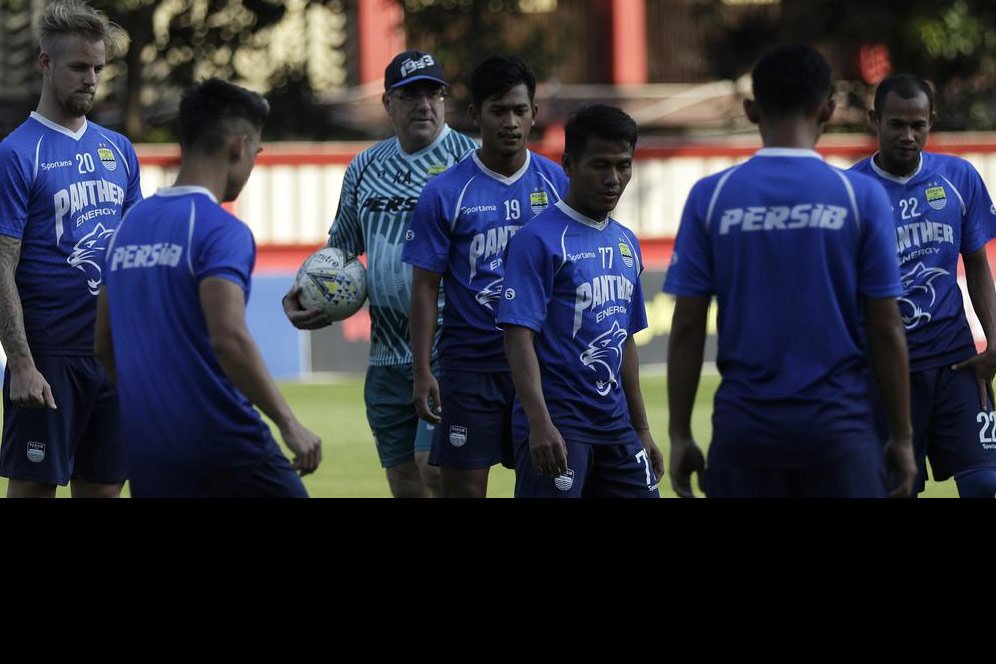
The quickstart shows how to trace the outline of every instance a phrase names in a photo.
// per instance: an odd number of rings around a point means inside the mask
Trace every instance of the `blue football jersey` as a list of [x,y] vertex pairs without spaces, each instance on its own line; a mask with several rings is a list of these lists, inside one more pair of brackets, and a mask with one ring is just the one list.
[[267,428],[257,411],[222,371],[211,345],[198,291],[200,281],[208,277],[225,278],[242,288],[248,301],[251,275],[255,260],[255,244],[250,228],[218,205],[210,191],[199,187],[166,188],[135,206],[126,217],[108,249],[106,280],[122,417],[122,435],[128,447],[131,476],[137,482],[149,474],[196,474],[220,466],[230,467],[257,462],[264,452]]
[[975,355],[975,347],[957,280],[958,253],[969,254],[979,250],[996,235],[996,209],[979,174],[969,162],[957,157],[923,152],[919,168],[909,177],[897,177],[879,168],[870,157],[853,166],[853,170],[873,177],[884,187],[891,201],[903,290],[899,303],[907,337],[911,370],[916,371],[949,365]]
[[718,305],[718,366],[722,379],[715,397],[713,430],[736,431],[741,443],[726,452],[741,461],[773,467],[779,464],[821,463],[866,439],[871,427],[862,299],[895,297],[901,294],[891,214],[884,190],[868,177],[828,166],[814,150],[763,149],[745,163],[699,181],[692,189],[684,211],[663,290],[682,297],[715,295]]
[[[592,444],[619,444],[638,440],[631,423],[621,375],[623,349],[627,338],[648,326],[641,285],[642,259],[637,239],[632,232],[611,218],[596,223],[561,201],[522,228],[509,243],[505,265],[504,289],[497,316],[499,325],[513,324],[535,331],[534,346],[541,370],[543,394],[553,423],[567,440]],[[523,435],[524,413],[516,403],[517,435]]]
[[503,257],[509,239],[531,218],[559,201],[569,184],[561,166],[530,151],[522,168],[510,178],[497,173],[483,165],[476,153],[429,182],[420,194],[402,253],[402,260],[416,267],[442,274],[445,299],[442,329],[438,346],[441,367],[455,370],[478,371],[507,371],[500,329],[495,325],[495,313],[504,274]]
[[124,214],[141,196],[138,160],[133,148],[125,137],[85,120],[80,130],[74,133],[35,112],[0,144],[0,234],[20,239],[22,244],[15,279],[22,304],[27,341],[34,354],[92,355],[96,299],[104,274],[104,261],[106,246]]

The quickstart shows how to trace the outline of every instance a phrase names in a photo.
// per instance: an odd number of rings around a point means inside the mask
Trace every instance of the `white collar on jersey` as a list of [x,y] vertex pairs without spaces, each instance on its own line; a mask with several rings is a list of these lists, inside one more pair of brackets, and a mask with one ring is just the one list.
[[412,153],[405,152],[401,146],[400,141],[396,136],[395,139],[397,145],[398,153],[408,159],[415,159],[420,157],[426,153],[438,147],[453,130],[445,122],[438,137],[430,144]]
[[601,221],[597,221],[577,211],[571,207],[562,199],[556,202],[555,206],[572,219],[580,223],[600,231],[605,229],[609,223],[609,217]]
[[80,140],[86,132],[88,128],[88,121],[84,116],[83,120],[83,124],[77,132],[73,132],[67,128],[48,119],[36,111],[32,111],[29,116],[48,128],[63,134],[68,137],[76,141]]
[[181,196],[193,194],[202,194],[208,196],[216,205],[218,202],[215,196],[211,191],[204,187],[191,185],[186,186],[182,186],[164,187],[157,190],[155,195],[160,196]]
[[770,157],[810,157],[822,160],[822,156],[816,150],[800,148],[773,147],[775,148],[761,148],[755,154],[755,156]]
[[472,154],[472,157],[477,166],[488,176],[504,184],[509,185],[513,184],[525,174],[529,167],[531,162],[531,151],[526,150],[526,158],[523,165],[517,172],[510,176],[505,176],[494,171],[485,166],[478,156],[476,149]]
[[871,167],[876,174],[881,178],[901,184],[905,184],[914,178],[920,173],[923,163],[923,156],[922,151],[918,158],[918,163],[916,169],[909,176],[898,176],[886,171],[877,165],[874,158],[880,153],[877,152],[869,158]]

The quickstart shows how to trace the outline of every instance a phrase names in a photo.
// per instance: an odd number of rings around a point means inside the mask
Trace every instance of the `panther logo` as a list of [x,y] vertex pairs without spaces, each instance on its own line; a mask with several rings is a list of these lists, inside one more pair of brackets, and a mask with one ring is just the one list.
[[499,278],[486,285],[481,291],[476,294],[476,299],[480,304],[493,311],[494,309],[494,303],[496,303],[502,293],[502,285],[503,279]]
[[[923,322],[929,322],[932,316],[929,310],[934,304],[936,297],[936,292],[933,286],[933,281],[940,277],[950,275],[948,271],[936,267],[926,268],[921,261],[909,272],[901,277],[901,281],[904,291],[904,295],[898,298],[902,320],[906,329],[911,329]],[[929,296],[929,301],[926,305],[926,311],[915,299],[923,300],[925,296]]]
[[617,383],[617,373],[621,365],[622,355],[622,346],[628,336],[627,331],[621,328],[618,321],[614,321],[611,329],[597,337],[589,343],[589,347],[580,356],[581,363],[596,373],[595,387],[599,395],[605,396]]
[[116,230],[105,228],[101,223],[97,223],[94,229],[88,234],[84,236],[77,242],[67,260],[70,265],[84,272],[87,278],[87,284],[90,294],[97,296],[102,279],[102,263],[110,239]]

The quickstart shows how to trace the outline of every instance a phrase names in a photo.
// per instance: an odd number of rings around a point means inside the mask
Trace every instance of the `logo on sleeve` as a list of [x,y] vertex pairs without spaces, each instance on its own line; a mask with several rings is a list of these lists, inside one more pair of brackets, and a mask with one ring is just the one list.
[[103,165],[107,168],[107,170],[112,172],[117,169],[117,164],[112,150],[106,147],[99,147],[97,150],[98,157]]
[[504,298],[508,300],[514,300],[515,296],[515,292],[513,288],[509,288],[505,290]]
[[438,175],[444,172],[448,167],[444,164],[433,164],[428,167],[427,172],[428,176],[431,177]]
[[549,204],[548,194],[544,191],[539,191],[530,193],[530,206],[534,214],[538,214],[547,208]]
[[632,251],[627,243],[621,240],[618,244],[620,255],[625,266],[629,268],[633,267],[634,261]]
[[414,239],[415,235],[414,231],[410,229],[406,232],[405,237],[406,241],[410,241]]
[[934,186],[926,189],[925,192],[928,204],[932,209],[940,211],[945,207],[947,202],[946,193],[942,186]]

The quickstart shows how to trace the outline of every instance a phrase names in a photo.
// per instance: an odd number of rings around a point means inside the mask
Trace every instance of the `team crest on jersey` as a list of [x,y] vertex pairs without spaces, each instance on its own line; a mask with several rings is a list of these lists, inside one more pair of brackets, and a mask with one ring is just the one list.
[[928,204],[933,210],[941,210],[945,207],[947,202],[946,193],[942,186],[934,186],[926,189],[925,193]]
[[534,214],[538,214],[547,208],[549,204],[549,199],[547,194],[544,190],[530,193],[530,206]]
[[568,468],[566,472],[559,475],[554,478],[554,484],[557,489],[564,492],[569,491],[573,486],[575,474],[573,470]]
[[87,286],[90,294],[97,296],[102,279],[102,271],[103,259],[109,242],[114,233],[114,229],[105,228],[102,223],[97,223],[94,229],[88,234],[84,236],[76,243],[72,252],[67,259],[69,265],[84,272],[87,278]]
[[595,388],[599,395],[606,396],[617,384],[617,374],[621,365],[622,355],[622,346],[628,336],[627,331],[621,328],[618,321],[614,321],[611,329],[595,338],[580,356],[581,363],[595,373]]
[[107,168],[107,170],[112,172],[117,169],[117,163],[112,150],[105,147],[99,147],[97,150],[98,157],[103,165]]
[[[909,272],[901,277],[901,282],[904,289],[903,296],[898,298],[901,316],[906,329],[911,329],[922,323],[929,322],[933,316],[930,311],[936,299],[936,292],[933,286],[933,281],[940,277],[950,275],[948,271],[935,267],[927,268],[921,261]],[[929,296],[929,303],[923,300]]]
[[450,443],[453,447],[460,448],[466,444],[468,431],[466,427],[461,426],[451,425],[449,432],[449,439]]
[[625,266],[629,268],[634,266],[634,260],[632,252],[628,244],[621,240],[618,244],[621,258]]
[[444,164],[433,164],[428,167],[427,172],[428,176],[431,177],[438,175],[444,172],[448,167]]
[[40,463],[46,459],[46,444],[41,442],[29,441],[27,445],[26,455],[28,460],[33,463]]

